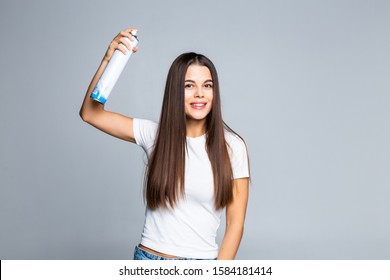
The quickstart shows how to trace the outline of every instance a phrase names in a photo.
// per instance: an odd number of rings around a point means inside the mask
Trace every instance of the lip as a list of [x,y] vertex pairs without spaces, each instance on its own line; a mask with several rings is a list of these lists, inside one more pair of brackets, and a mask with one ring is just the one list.
[[205,102],[192,102],[191,104],[190,102],[191,108],[198,110],[200,110],[206,108],[207,103]]

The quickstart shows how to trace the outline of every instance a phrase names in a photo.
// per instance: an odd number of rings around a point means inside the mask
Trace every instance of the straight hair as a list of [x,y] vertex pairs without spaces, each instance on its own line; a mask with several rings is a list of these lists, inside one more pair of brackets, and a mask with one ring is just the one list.
[[184,106],[185,75],[189,66],[194,65],[206,66],[210,71],[213,82],[213,101],[212,108],[206,119],[206,148],[213,172],[214,186],[214,203],[217,210],[226,207],[233,199],[232,186],[233,175],[228,148],[224,135],[225,129],[237,135],[234,131],[229,128],[223,121],[222,116],[220,92],[217,72],[213,62],[203,55],[190,52],[181,55],[175,59],[170,68],[167,77],[159,124],[153,150],[148,160],[148,165],[145,174],[144,196],[148,207],[153,210],[160,208],[174,207],[180,197],[185,196],[185,161],[187,145],[186,138],[186,116]]

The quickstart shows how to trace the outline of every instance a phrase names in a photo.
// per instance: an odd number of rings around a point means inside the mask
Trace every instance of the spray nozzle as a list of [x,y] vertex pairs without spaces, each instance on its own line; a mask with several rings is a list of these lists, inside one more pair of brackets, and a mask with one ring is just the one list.
[[137,38],[137,34],[138,30],[133,30],[129,33],[136,38]]

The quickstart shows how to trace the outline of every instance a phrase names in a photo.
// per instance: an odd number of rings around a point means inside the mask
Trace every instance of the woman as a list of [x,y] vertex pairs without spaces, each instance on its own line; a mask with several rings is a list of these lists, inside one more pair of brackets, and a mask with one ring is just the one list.
[[[135,248],[134,259],[234,259],[242,237],[248,196],[249,171],[246,147],[242,139],[222,121],[220,94],[217,73],[211,61],[204,56],[193,53],[182,54],[173,63],[168,74],[160,119],[158,124],[151,121],[132,118],[104,110],[104,105],[92,100],[89,96],[103,72],[115,50],[119,50],[124,53],[128,51],[137,51],[124,38],[134,39],[130,33],[133,29],[126,29],[118,34],[111,43],[97,71],[90,84],[80,111],[80,116],[84,121],[105,132],[118,138],[135,143],[143,148],[148,156],[144,190],[147,209],[141,243]],[[226,229],[220,249],[215,240],[223,209],[226,209]]]

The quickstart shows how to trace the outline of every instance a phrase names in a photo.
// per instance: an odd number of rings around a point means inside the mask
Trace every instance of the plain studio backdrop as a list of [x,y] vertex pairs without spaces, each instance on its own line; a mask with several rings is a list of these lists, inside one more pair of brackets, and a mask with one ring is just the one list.
[[[279,1],[45,1],[1,0],[0,5],[0,82],[1,88],[0,119],[0,259],[131,259],[135,245],[139,243],[144,221],[142,186],[146,159],[140,147],[107,135],[84,123],[78,113],[88,85],[113,37],[121,30],[131,26],[139,29],[140,51],[133,55],[106,104],[106,109],[130,116],[158,121],[166,76],[171,63],[180,53],[193,51],[205,54],[215,63],[220,77],[224,120],[246,140],[250,157],[252,180],[244,235],[236,259],[390,259],[390,2],[385,0]],[[218,242],[223,238],[224,221],[218,233]]]

